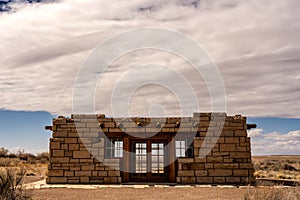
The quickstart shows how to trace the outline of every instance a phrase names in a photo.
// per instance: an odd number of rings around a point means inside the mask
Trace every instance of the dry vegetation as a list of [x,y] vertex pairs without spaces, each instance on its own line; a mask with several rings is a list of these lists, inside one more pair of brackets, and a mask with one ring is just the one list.
[[[0,200],[27,199],[63,199],[92,199],[181,199],[230,199],[259,200],[261,199],[270,200],[284,199],[289,200],[300,200],[300,187],[289,187],[289,188],[273,186],[267,186],[259,187],[264,183],[258,183],[257,187],[241,188],[219,188],[215,187],[209,188],[199,188],[195,187],[189,188],[155,188],[153,187],[141,189],[129,188],[105,188],[89,190],[85,189],[67,189],[63,188],[51,189],[42,189],[30,191],[23,189],[23,184],[40,180],[46,177],[48,162],[48,153],[43,153],[36,156],[23,152],[19,152],[15,154],[8,152],[5,148],[0,148]],[[255,173],[256,177],[261,178],[268,178],[294,180],[300,180],[300,156],[254,156],[253,160],[256,172]]]
[[255,171],[255,177],[260,178],[281,179],[293,180],[300,181],[300,156],[253,156],[253,160]]

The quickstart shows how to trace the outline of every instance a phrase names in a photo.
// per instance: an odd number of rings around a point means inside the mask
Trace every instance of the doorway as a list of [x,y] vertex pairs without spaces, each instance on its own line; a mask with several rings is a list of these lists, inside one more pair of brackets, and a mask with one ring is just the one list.
[[169,166],[166,166],[169,154],[167,150],[166,151],[167,140],[135,140],[131,142],[131,150],[132,154],[131,159],[131,166],[132,172],[131,170],[130,177],[131,181],[143,182],[166,182],[168,179]]

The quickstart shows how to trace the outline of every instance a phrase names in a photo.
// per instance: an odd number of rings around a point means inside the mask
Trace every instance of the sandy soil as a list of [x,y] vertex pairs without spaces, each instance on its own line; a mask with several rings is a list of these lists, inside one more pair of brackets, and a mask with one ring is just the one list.
[[279,189],[269,188],[255,188],[251,189],[243,188],[173,188],[155,188],[151,187],[149,188],[140,189],[132,188],[103,188],[91,190],[83,189],[42,189],[33,191],[33,199],[38,200],[52,200],[56,199],[73,200],[79,200],[83,199],[92,200],[100,199],[125,200],[134,200],[136,199],[141,200],[164,199],[168,200],[181,199],[187,200],[212,199],[232,200],[239,199],[244,199],[244,194],[249,193],[253,195],[254,193],[258,193],[262,200],[268,194],[276,192],[275,190],[279,191],[284,193],[284,196],[288,195],[292,195],[292,199],[298,199],[300,196],[297,196],[296,195],[297,192],[300,195],[300,188],[283,188]]

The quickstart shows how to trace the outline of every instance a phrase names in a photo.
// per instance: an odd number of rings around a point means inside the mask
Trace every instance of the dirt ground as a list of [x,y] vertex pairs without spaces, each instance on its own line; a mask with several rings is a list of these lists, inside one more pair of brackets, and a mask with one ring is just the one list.
[[150,200],[154,199],[156,200],[160,199],[173,200],[178,199],[193,200],[210,199],[235,200],[235,199],[239,200],[244,199],[244,195],[247,193],[251,195],[256,195],[257,199],[264,199],[270,194],[274,194],[278,196],[287,197],[291,197],[283,199],[292,199],[299,200],[300,196],[300,187],[275,189],[273,188],[255,188],[251,189],[245,188],[194,188],[173,188],[175,187],[167,188],[157,188],[151,187],[142,189],[136,188],[111,188],[89,189],[68,189],[64,188],[58,189],[41,189],[33,191],[33,199],[38,200],[52,200],[56,199],[73,200],[79,200],[83,199],[92,200],[100,199],[123,200],[133,200],[137,199]]

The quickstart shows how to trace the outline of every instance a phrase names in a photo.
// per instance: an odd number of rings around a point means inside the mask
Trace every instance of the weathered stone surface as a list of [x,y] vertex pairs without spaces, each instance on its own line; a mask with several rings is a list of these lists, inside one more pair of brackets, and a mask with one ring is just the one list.
[[178,176],[194,176],[195,175],[193,170],[186,170],[182,171],[178,171]]
[[217,177],[228,176],[232,176],[232,170],[226,169],[209,169],[209,176]]
[[[47,183],[90,183],[101,184],[122,183],[122,174],[119,170],[126,161],[118,158],[106,159],[104,134],[117,134],[121,137],[127,133],[144,134],[144,136],[150,135],[154,133],[167,134],[187,134],[191,132],[195,133],[192,147],[194,148],[194,157],[190,158],[179,158],[176,162],[177,175],[176,179],[177,183],[190,184],[246,184],[253,179],[253,165],[251,162],[251,152],[250,139],[247,135],[247,131],[246,118],[239,115],[233,116],[227,116],[223,113],[195,113],[193,117],[174,118],[137,118],[117,119],[123,123],[118,123],[112,118],[107,118],[103,115],[73,115],[71,119],[62,117],[53,120],[53,134],[50,140],[50,162]],[[99,127],[99,123],[103,123],[103,127]],[[142,126],[138,126],[137,123],[142,123]]]
[[90,152],[86,151],[74,151],[73,154],[73,158],[90,158]]

